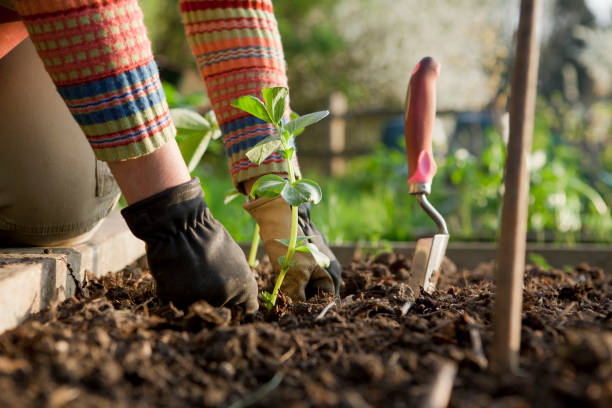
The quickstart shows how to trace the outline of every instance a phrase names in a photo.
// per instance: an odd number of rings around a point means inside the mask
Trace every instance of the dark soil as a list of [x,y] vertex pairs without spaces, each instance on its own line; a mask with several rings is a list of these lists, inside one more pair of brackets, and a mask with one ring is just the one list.
[[[584,264],[571,271],[547,270],[532,266],[526,268],[522,331],[521,370],[519,375],[494,376],[488,369],[492,338],[492,310],[494,289],[491,265],[484,265],[472,271],[458,270],[447,261],[436,292],[432,296],[422,293],[414,295],[404,282],[410,271],[410,261],[389,253],[364,261],[356,261],[345,267],[341,301],[329,309],[323,317],[316,318],[332,298],[316,298],[307,303],[289,304],[283,299],[274,311],[261,310],[253,322],[238,324],[229,309],[216,309],[201,301],[185,312],[160,303],[153,295],[153,279],[137,264],[104,279],[91,279],[78,298],[70,298],[0,336],[0,407],[148,407],[235,406],[298,407],[321,406],[366,407],[371,406],[399,407],[420,405],[429,394],[440,365],[451,360],[458,368],[450,403],[451,407],[612,406],[612,275]],[[270,266],[264,262],[258,269],[260,289],[272,286]]]

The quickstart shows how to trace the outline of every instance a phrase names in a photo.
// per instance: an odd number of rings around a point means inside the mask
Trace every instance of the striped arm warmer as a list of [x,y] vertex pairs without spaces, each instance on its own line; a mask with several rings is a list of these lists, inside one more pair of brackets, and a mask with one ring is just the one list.
[[232,100],[244,95],[253,95],[261,98],[261,89],[278,86],[287,86],[284,56],[271,0],[181,0],[180,5],[187,38],[197,61],[198,67],[206,85],[209,97],[224,136],[223,140],[233,182],[239,188],[242,181],[269,173],[287,173],[287,167],[282,157],[275,153],[270,156],[259,166],[249,161],[245,154],[249,149],[267,136],[276,131],[272,126],[231,106]]
[[115,161],[138,157],[152,152],[173,138],[176,132],[170,116],[140,9],[136,0],[119,0],[115,1],[97,0],[18,0],[15,5],[46,68],[72,114],[84,132],[98,160]]

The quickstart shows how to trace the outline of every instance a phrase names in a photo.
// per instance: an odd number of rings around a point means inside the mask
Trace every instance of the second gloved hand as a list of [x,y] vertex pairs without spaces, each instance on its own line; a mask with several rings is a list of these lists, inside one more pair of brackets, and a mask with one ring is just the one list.
[[[320,292],[332,294],[337,294],[339,289],[341,273],[341,267],[319,231],[311,222],[309,205],[305,204],[299,207],[298,236],[314,236],[310,241],[316,245],[318,249],[330,258],[330,264],[328,268],[321,268],[315,261],[310,253],[296,252],[292,261],[297,264],[289,269],[281,287],[281,291],[297,302],[305,299],[309,296]],[[244,205],[245,210],[250,213],[260,227],[260,233],[265,249],[276,272],[281,269],[277,258],[286,255],[287,247],[275,240],[289,238],[291,229],[291,207],[280,196],[273,198],[259,198]]]

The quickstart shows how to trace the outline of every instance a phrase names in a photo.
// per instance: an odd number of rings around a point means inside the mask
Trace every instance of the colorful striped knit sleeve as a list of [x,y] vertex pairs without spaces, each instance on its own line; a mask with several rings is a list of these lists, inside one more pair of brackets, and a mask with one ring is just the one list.
[[195,56],[201,75],[205,82],[209,97],[224,136],[223,140],[233,182],[239,188],[242,181],[269,173],[287,173],[287,167],[281,156],[275,153],[270,156],[259,166],[249,161],[245,154],[249,149],[267,136],[275,132],[272,126],[231,106],[232,100],[244,95],[253,95],[261,98],[261,89],[278,86],[287,86],[287,81],[283,51],[271,0],[180,0],[180,6],[188,41]]
[[143,20],[137,0],[119,0],[115,1],[97,0],[24,0],[15,2],[16,7],[47,70],[73,116],[84,132],[98,160],[117,161],[138,157],[153,152],[175,136],[176,130],[172,122]]

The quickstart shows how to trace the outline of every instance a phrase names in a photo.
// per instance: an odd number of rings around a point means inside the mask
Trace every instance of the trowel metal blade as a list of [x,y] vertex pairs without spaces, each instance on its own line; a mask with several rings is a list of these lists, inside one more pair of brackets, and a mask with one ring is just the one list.
[[435,289],[442,261],[445,254],[449,239],[449,234],[437,234],[432,238],[422,238],[417,241],[412,263],[412,269],[411,278],[409,283],[415,294],[419,294],[419,288],[423,287],[426,293],[432,293]]

